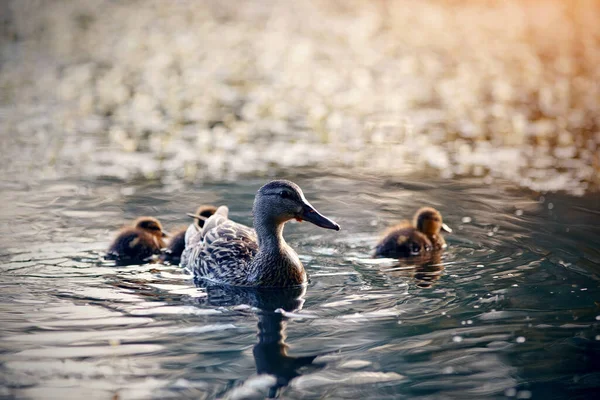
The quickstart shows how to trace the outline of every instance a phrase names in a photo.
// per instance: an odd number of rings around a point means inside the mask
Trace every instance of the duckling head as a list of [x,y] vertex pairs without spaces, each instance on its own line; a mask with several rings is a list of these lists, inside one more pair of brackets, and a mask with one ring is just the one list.
[[441,213],[435,209],[430,207],[423,207],[417,211],[414,217],[413,223],[417,230],[423,233],[428,236],[435,236],[439,234],[442,229],[446,232],[452,232],[452,229],[446,225],[443,221]]
[[170,236],[163,228],[160,222],[156,218],[152,217],[140,217],[134,221],[134,228],[142,230],[160,239]]
[[253,213],[255,221],[255,225],[264,224],[269,224],[277,226],[293,219],[300,221],[307,221],[326,229],[340,230],[340,226],[335,222],[319,213],[306,199],[300,187],[291,181],[283,180],[276,180],[268,183],[259,189],[256,195],[253,207]]
[[210,205],[201,205],[194,214],[186,214],[194,219],[194,224],[199,228],[203,227],[206,220],[216,212],[217,207]]

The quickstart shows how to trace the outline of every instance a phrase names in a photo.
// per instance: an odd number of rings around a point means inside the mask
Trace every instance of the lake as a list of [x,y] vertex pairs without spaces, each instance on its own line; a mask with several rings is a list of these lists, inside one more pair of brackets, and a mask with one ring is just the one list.
[[[156,215],[169,230],[190,223],[185,215],[201,204],[228,204],[232,220],[251,225],[251,208],[255,192],[267,179],[248,179],[236,183],[164,185],[147,181],[121,181],[114,179],[71,179],[3,183],[0,258],[0,398],[81,398],[92,399],[201,398],[400,398],[554,398],[585,399],[600,390],[600,197],[592,193],[579,198],[563,194],[541,194],[499,182],[488,185],[466,179],[443,180],[420,177],[403,180],[307,175],[292,179],[302,187],[309,202],[343,227],[340,233],[321,229],[307,223],[287,223],[284,235],[304,263],[311,282],[303,291],[252,292],[197,286],[178,266],[155,264],[117,267],[101,258],[118,227],[140,215]],[[438,208],[454,232],[445,236],[450,247],[438,258],[418,261],[374,260],[369,256],[380,234],[389,225],[410,217],[423,204]]]

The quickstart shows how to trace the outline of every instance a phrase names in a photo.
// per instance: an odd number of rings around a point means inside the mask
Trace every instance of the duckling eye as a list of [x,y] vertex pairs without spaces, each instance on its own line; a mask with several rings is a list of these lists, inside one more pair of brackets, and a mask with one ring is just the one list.
[[285,199],[287,198],[291,198],[291,194],[287,191],[282,191],[279,193],[280,197],[281,197]]

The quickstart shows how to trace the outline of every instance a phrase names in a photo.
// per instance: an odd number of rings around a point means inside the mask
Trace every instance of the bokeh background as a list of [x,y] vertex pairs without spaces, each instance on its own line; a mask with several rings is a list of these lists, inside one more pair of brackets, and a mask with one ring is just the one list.
[[130,180],[140,178],[174,182],[235,180],[245,176],[295,175],[307,172],[387,176],[425,174],[445,178],[462,176],[479,177],[488,186],[500,178],[538,191],[563,190],[579,195],[598,187],[600,172],[600,2],[595,0],[417,1],[309,0],[286,2],[256,0],[218,1],[5,0],[1,2],[0,136],[3,174],[13,179],[53,179],[72,175]]
[[[284,399],[432,399],[591,399],[600,392],[600,5],[598,0],[128,0],[0,0],[0,398],[32,399],[265,398],[276,378],[262,371],[287,374],[280,350],[294,357],[319,355],[318,362],[280,389]],[[288,223],[284,234],[311,276],[301,310],[271,319],[261,319],[256,300],[196,286],[178,265],[149,264],[118,267],[102,258],[120,226],[142,215],[156,216],[171,233],[191,223],[186,215],[202,204],[228,205],[233,220],[250,226],[255,191],[273,176],[298,182],[312,205],[344,227],[337,233],[306,224]],[[375,260],[370,257],[382,231],[426,205],[438,208],[454,232],[446,236],[449,248],[427,260]]]

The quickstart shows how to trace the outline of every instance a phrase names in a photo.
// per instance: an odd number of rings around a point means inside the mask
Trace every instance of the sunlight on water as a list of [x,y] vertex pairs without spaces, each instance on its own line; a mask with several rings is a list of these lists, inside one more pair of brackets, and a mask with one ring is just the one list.
[[[86,189],[55,197],[55,183],[39,183],[34,196],[27,190],[11,193],[13,201],[29,204],[25,211],[2,215],[1,284],[0,396],[24,398],[67,397],[114,398],[262,398],[279,394],[286,398],[429,398],[440,395],[464,398],[520,398],[556,396],[582,398],[600,386],[599,308],[600,244],[598,200],[593,196],[574,199],[565,195],[544,195],[502,187],[484,188],[462,181],[430,186],[408,181],[361,181],[305,178],[298,181],[313,204],[344,227],[339,233],[322,232],[308,224],[288,224],[285,236],[306,265],[311,280],[305,294],[298,292],[274,296],[194,286],[189,276],[175,266],[156,264],[116,267],[100,258],[115,229],[134,216],[155,214],[168,228],[188,223],[184,214],[206,199],[227,203],[235,220],[250,224],[252,196],[262,182],[194,187],[168,194],[162,186],[145,186],[126,193],[115,190],[111,182],[66,183]],[[416,208],[426,204],[438,207],[455,233],[446,236],[449,246],[439,259],[405,261],[370,258],[373,245],[386,226],[412,215]],[[96,194],[104,192],[109,200],[99,203]]]

